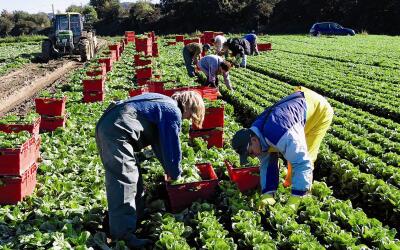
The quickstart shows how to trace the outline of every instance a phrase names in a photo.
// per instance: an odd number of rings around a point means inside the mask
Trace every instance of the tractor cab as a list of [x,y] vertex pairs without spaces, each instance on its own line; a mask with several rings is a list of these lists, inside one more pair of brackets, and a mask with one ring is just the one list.
[[67,13],[65,14],[56,14],[54,21],[54,28],[57,47],[61,46],[66,47],[72,48],[78,43],[82,33],[83,26],[81,14],[77,13]]

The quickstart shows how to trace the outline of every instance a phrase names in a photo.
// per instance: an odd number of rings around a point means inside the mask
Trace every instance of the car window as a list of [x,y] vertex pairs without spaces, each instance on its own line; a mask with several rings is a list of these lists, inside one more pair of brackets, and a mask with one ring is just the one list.
[[323,29],[328,29],[329,28],[329,24],[323,23],[324,24],[320,24],[320,28]]

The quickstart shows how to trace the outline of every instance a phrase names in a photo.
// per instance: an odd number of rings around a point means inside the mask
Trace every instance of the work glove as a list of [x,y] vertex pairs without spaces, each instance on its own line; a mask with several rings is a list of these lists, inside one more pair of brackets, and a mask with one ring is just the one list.
[[273,195],[268,193],[262,195],[260,200],[257,205],[258,211],[263,212],[266,210],[267,206],[273,206],[276,202]]
[[298,208],[301,201],[302,196],[296,196],[292,195],[288,200],[287,204],[285,205],[291,208],[292,210],[297,211]]

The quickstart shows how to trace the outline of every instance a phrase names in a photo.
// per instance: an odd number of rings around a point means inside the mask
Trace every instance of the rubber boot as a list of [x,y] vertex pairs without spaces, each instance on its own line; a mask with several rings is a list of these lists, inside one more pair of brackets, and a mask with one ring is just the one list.
[[288,167],[287,174],[285,180],[283,184],[284,188],[285,186],[286,188],[291,186],[292,184],[292,167],[290,162],[288,162]]

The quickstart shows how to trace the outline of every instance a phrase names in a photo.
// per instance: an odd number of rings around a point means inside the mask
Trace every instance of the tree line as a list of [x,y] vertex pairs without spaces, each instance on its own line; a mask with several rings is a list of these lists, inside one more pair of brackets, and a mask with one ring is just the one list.
[[[118,0],[91,0],[88,6],[71,6],[66,10],[83,13],[92,22],[100,35],[120,35],[126,30],[134,30],[138,32],[153,30],[160,34],[173,33],[188,33],[200,30],[218,30],[226,32],[247,32],[253,30],[260,33],[307,33],[313,23],[324,21],[335,21],[346,27],[352,28],[359,32],[363,31],[380,34],[400,34],[396,24],[400,23],[400,1],[394,0],[384,0],[380,1],[372,0],[162,0],[155,5],[150,1],[140,0],[134,3],[122,3]],[[45,13],[31,14],[19,11],[11,13],[3,11],[0,16],[0,36],[8,35],[35,34],[39,33],[50,26],[50,21]]]

